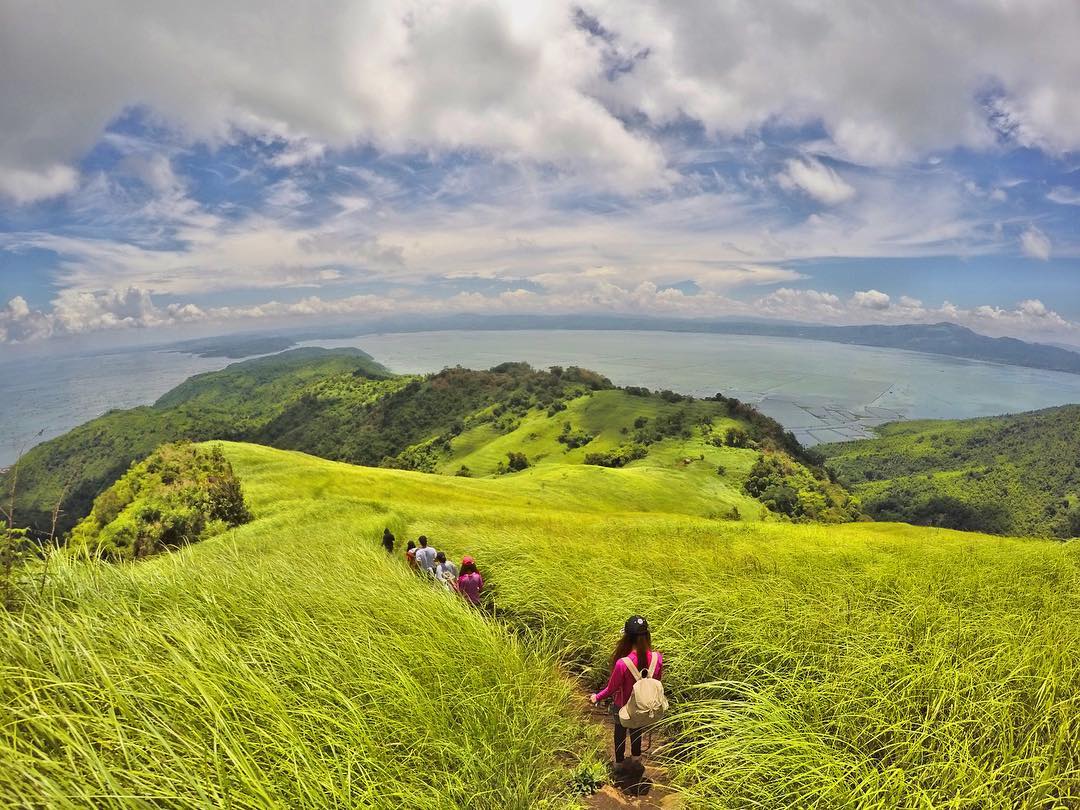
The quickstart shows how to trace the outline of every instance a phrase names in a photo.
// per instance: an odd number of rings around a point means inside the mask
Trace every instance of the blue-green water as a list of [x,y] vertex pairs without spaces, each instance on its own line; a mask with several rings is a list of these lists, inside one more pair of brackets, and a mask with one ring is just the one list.
[[[581,365],[605,374],[618,384],[666,388],[698,396],[721,392],[754,403],[809,444],[866,435],[871,426],[896,418],[961,418],[1021,411],[1080,401],[1080,376],[899,351],[782,338],[654,332],[585,332],[565,331],[443,332],[366,336],[340,341],[318,341],[311,345],[360,347],[397,372],[427,372],[454,365],[487,368],[507,360],[524,360],[536,366]],[[13,462],[18,449],[60,434],[108,410],[150,403],[190,375],[224,367],[230,360],[144,350],[75,357],[39,358],[0,362],[0,467]]]
[[579,365],[604,373],[619,385],[640,385],[702,396],[720,392],[755,404],[764,412],[778,420],[808,445],[869,435],[872,426],[896,419],[929,418],[964,418],[1030,410],[1080,401],[1080,376],[902,351],[785,338],[656,332],[509,331],[508,332],[442,332],[365,336],[355,340],[322,342],[318,345],[357,345],[397,372],[429,372],[451,365],[486,368],[507,360],[524,360],[536,366]]

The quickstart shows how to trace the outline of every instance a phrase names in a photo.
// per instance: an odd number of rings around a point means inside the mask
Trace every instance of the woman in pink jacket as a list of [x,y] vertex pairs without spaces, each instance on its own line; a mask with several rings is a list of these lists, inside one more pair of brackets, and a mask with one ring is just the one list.
[[[616,764],[624,762],[627,731],[620,723],[618,712],[628,701],[636,680],[623,659],[629,657],[643,676],[652,665],[654,677],[658,680],[662,678],[662,653],[651,649],[651,637],[647,621],[643,617],[634,615],[625,622],[623,636],[619,641],[612,657],[612,669],[606,688],[589,697],[593,704],[610,697],[614,715],[614,747]],[[629,729],[632,759],[636,761],[641,755],[642,729]]]
[[466,555],[462,560],[460,572],[456,581],[456,590],[464,596],[470,604],[478,608],[481,603],[481,593],[483,586],[483,579],[478,570],[472,557]]

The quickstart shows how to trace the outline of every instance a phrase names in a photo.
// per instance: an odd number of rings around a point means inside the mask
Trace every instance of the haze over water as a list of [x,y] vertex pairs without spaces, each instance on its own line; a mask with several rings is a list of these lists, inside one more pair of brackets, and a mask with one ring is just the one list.
[[320,342],[323,346],[357,345],[398,373],[431,372],[453,364],[484,369],[508,360],[523,360],[537,367],[579,365],[604,373],[618,385],[638,385],[702,396],[721,393],[753,403],[809,444],[867,436],[871,426],[896,419],[929,418],[963,418],[1024,411],[1080,401],[1080,376],[911,352],[786,338],[657,332],[545,331],[441,332],[365,336],[349,340]]
[[[429,372],[456,365],[485,369],[505,361],[524,361],[541,368],[553,365],[578,365],[599,371],[620,385],[637,385],[703,396],[720,392],[755,404],[808,444],[865,436],[873,425],[896,419],[927,418],[961,418],[1023,411],[1080,401],[1080,376],[893,350],[782,338],[659,332],[544,331],[448,332],[371,335],[335,341],[318,341],[304,345],[358,346],[398,373]],[[234,361],[141,349],[78,357],[39,358],[0,363],[0,375],[5,381],[5,396],[0,401],[0,467],[12,463],[19,448],[56,436],[111,409],[150,403],[192,374],[218,369]]]

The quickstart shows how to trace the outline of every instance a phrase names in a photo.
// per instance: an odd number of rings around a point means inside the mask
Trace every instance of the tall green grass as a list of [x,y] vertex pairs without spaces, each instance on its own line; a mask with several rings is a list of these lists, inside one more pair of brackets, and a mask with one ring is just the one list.
[[[654,623],[656,644],[666,654],[668,684],[677,704],[672,731],[678,735],[676,776],[689,801],[701,807],[1071,807],[1080,803],[1080,595],[1080,546],[881,524],[814,526],[740,523],[661,514],[615,513],[588,509],[586,489],[571,504],[578,511],[558,511],[537,497],[527,480],[465,481],[336,466],[313,460],[305,463],[306,475],[370,494],[373,509],[390,502],[414,532],[424,531],[453,555],[474,554],[488,580],[502,619],[530,639],[555,648],[596,684],[607,674],[607,658],[627,614],[641,612]],[[255,473],[266,451],[234,448],[229,453],[243,475]]]
[[651,617],[678,707],[674,729],[681,739],[677,778],[703,807],[1070,807],[1080,805],[1080,614],[1080,548],[887,527],[828,529],[757,527],[722,532],[685,522],[610,519],[599,525],[580,524],[577,540],[520,527],[517,538],[483,532],[467,540],[488,563],[499,603],[589,668],[598,683],[621,622],[633,611]]
[[0,620],[0,805],[30,807],[312,807],[523,808],[565,805],[569,763],[592,754],[597,743],[576,722],[570,688],[544,652],[530,650],[451,596],[419,582],[375,544],[384,524],[403,529],[395,515],[326,492],[317,500],[270,477],[252,486],[257,522],[184,551],[127,567],[61,562],[43,602]]
[[[282,806],[525,807],[566,801],[561,750],[587,757],[594,742],[574,723],[570,687],[553,670],[553,654],[600,684],[621,624],[632,611],[649,616],[673,701],[671,767],[691,807],[1064,808],[1080,806],[1080,546],[878,524],[821,527],[722,521],[643,511],[617,511],[604,477],[582,478],[573,497],[553,502],[526,476],[471,480],[349,466],[249,445],[225,445],[256,514],[257,521],[185,552],[129,568],[63,571],[52,603],[5,623],[0,641],[4,730],[0,761],[0,795],[28,803],[131,805],[133,795],[179,806]],[[454,558],[472,553],[488,581],[499,622],[490,622],[410,578],[375,549],[387,521],[400,538],[424,533]]]

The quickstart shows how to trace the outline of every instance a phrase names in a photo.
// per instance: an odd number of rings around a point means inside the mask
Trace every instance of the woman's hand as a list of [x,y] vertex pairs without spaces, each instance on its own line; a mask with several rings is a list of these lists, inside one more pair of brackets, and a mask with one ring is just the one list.
[[598,698],[596,694],[594,693],[589,696],[590,703],[594,705],[598,703]]

